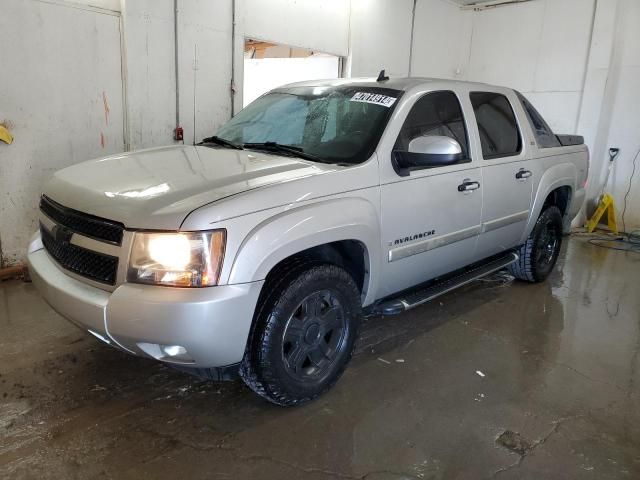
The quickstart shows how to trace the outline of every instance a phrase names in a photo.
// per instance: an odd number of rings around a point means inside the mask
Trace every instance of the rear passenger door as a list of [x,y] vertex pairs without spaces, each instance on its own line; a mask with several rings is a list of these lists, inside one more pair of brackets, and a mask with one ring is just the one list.
[[534,163],[531,159],[514,108],[516,99],[515,94],[501,91],[470,91],[470,100],[474,111],[477,134],[475,138],[479,140],[480,145],[483,192],[483,202],[482,225],[478,242],[477,255],[478,259],[487,257],[515,247],[520,243],[530,214],[534,181],[536,172]]

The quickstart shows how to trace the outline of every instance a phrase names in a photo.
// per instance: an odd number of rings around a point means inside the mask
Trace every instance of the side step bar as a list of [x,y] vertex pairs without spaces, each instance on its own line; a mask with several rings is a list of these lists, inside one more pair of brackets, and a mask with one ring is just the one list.
[[439,296],[499,270],[517,261],[519,257],[514,251],[509,253],[477,265],[460,273],[447,277],[442,278],[434,283],[430,283],[425,286],[419,287],[415,290],[407,291],[394,298],[384,300],[380,303],[374,306],[373,313],[385,315],[394,315],[421,305]]

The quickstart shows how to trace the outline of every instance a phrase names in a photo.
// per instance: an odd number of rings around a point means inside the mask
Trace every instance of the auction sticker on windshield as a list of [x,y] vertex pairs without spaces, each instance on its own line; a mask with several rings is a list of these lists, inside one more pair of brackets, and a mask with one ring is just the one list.
[[350,100],[351,101],[368,103],[375,104],[387,107],[387,108],[392,106],[397,99],[394,97],[374,93],[366,92],[356,92]]

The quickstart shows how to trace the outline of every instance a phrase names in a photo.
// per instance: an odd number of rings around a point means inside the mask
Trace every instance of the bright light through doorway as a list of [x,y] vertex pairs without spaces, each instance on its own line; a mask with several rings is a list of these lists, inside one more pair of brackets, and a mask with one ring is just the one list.
[[247,105],[264,93],[281,85],[304,80],[338,78],[340,71],[340,58],[335,56],[303,49],[248,39],[245,42],[243,106]]

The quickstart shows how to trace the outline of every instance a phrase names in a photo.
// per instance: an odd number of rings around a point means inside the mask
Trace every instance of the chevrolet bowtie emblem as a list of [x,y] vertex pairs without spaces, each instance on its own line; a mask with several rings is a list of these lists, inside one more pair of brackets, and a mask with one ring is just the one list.
[[51,231],[52,235],[57,243],[60,243],[64,245],[68,245],[70,243],[73,232],[63,226],[59,225],[55,225]]

